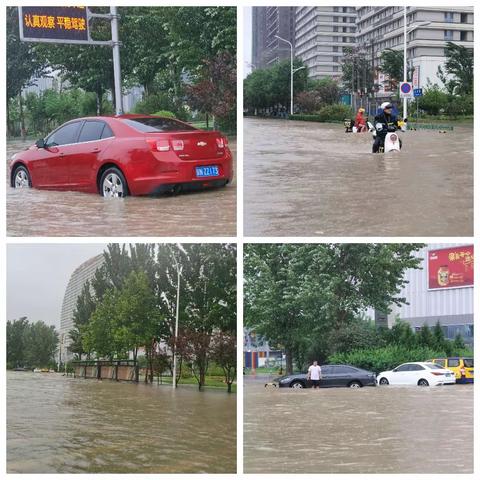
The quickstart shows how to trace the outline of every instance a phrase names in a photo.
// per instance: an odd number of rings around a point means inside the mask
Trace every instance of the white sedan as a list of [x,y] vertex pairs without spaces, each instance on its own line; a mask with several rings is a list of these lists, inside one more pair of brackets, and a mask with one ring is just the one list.
[[430,386],[434,386],[446,384],[455,384],[455,375],[453,371],[443,368],[435,363],[423,362],[412,362],[403,364],[390,371],[381,372],[377,377],[377,384],[382,385],[407,385]]

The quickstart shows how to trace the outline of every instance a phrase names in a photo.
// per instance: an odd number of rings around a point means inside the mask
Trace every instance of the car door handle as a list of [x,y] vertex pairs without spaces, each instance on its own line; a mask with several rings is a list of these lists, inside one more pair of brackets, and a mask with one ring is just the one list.
[[100,149],[99,148],[95,148],[91,151],[94,153],[96,153],[100,151]]
[[59,155],[59,156],[63,156],[62,157],[66,154],[64,152],[60,152]]

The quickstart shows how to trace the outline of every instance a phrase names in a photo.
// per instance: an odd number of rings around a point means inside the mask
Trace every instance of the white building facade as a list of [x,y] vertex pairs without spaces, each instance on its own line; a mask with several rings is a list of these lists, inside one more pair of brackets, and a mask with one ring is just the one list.
[[60,361],[63,362],[71,359],[73,355],[69,352],[68,348],[71,343],[69,332],[74,328],[73,319],[73,315],[76,308],[77,300],[83,289],[86,282],[92,280],[98,268],[102,266],[104,262],[104,255],[100,254],[88,260],[75,269],[71,276],[66,289],[62,305],[61,313],[59,337]]

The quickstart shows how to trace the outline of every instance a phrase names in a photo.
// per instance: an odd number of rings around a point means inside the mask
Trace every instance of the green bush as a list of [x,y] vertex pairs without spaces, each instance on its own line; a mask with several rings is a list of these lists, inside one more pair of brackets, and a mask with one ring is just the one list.
[[378,373],[385,370],[389,370],[403,363],[408,362],[424,361],[439,356],[445,356],[445,352],[436,352],[432,349],[425,347],[408,348],[396,345],[386,346],[387,347],[358,350],[347,353],[336,353],[328,358],[329,363],[348,364]]
[[318,122],[343,122],[347,118],[351,118],[352,114],[351,109],[349,106],[341,104],[334,104],[332,105],[327,105],[321,108],[316,114],[306,115],[301,114],[289,115],[289,120],[298,120]]
[[172,118],[176,118],[174,113],[170,111],[166,110],[161,110],[152,114],[154,115],[164,117]]
[[349,106],[342,104],[333,104],[331,105],[326,105],[325,107],[321,108],[318,114],[321,119],[320,121],[328,122],[335,121],[341,121],[343,122],[345,118],[350,118],[352,114],[351,109]]

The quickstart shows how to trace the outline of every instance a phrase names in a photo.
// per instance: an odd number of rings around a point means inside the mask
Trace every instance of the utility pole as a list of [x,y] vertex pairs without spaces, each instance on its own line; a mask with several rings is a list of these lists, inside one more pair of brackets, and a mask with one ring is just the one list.
[[118,14],[117,7],[112,6],[110,7],[111,19],[111,31],[112,39],[113,61],[114,74],[115,94],[115,102],[116,114],[119,115],[123,114],[123,104],[122,99],[121,78],[120,55],[120,45],[118,33]]

